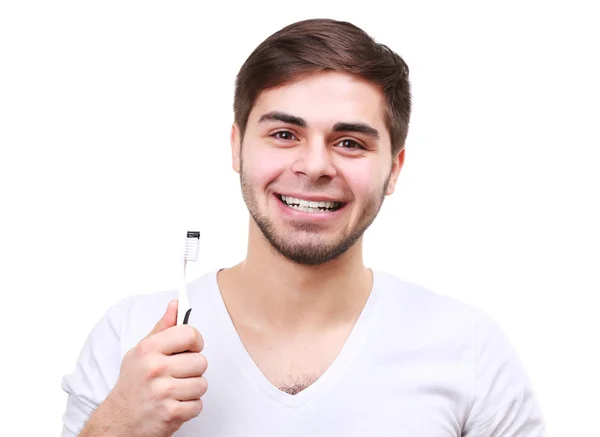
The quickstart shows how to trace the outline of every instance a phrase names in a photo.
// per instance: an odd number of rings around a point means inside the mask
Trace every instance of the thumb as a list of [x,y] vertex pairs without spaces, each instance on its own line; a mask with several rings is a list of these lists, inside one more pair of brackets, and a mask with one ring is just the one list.
[[166,329],[176,325],[177,320],[178,300],[173,298],[168,304],[167,308],[165,312],[161,318],[156,324],[152,330],[148,335],[149,336],[156,334]]

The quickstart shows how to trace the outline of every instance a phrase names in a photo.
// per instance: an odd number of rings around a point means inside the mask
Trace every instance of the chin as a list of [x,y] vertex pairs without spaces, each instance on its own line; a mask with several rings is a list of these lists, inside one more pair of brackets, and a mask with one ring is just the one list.
[[264,237],[276,252],[288,260],[298,265],[313,266],[323,265],[339,258],[347,252],[362,236],[360,232],[350,233],[339,232],[334,236],[325,235],[330,233],[318,232],[321,225],[302,223],[302,230],[292,229],[288,226],[274,226],[272,222],[265,220],[255,220]]

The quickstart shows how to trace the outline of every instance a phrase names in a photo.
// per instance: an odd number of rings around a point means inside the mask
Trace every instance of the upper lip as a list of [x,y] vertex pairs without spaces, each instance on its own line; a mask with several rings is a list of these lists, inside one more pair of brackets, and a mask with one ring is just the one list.
[[306,194],[296,194],[280,193],[276,193],[280,196],[283,196],[295,198],[304,200],[308,201],[323,202],[335,202],[344,203],[344,201],[324,195]]

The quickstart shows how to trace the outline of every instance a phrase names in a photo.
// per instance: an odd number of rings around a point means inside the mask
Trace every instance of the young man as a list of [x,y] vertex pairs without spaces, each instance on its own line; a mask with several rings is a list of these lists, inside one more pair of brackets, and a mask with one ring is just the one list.
[[62,436],[288,436],[537,437],[546,435],[540,410],[520,361],[495,322],[478,310],[364,266],[362,256],[363,233],[375,219],[386,196],[392,194],[403,163],[411,105],[407,67],[402,58],[351,24],[330,20],[308,20],[288,26],[265,40],[251,55],[238,73],[235,95],[235,120],[231,134],[233,169],[240,174],[242,193],[251,216],[247,257],[237,265],[204,275],[189,286],[192,309],[190,325],[176,326],[176,291],[131,297],[110,309],[90,334],[73,373],[63,379],[63,389],[69,394]]

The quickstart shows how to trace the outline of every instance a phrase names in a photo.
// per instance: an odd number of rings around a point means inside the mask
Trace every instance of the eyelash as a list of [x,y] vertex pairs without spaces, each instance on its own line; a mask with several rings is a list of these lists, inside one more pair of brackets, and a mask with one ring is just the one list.
[[[294,134],[289,131],[278,131],[270,135],[271,137],[285,141],[291,141],[296,138]],[[349,142],[353,143],[356,147],[352,147],[348,148],[351,150],[356,149],[366,149],[363,145],[356,141],[351,139],[343,139],[336,144],[339,144],[345,142]],[[278,135],[284,133],[291,135],[294,139],[287,139],[278,137]]]

